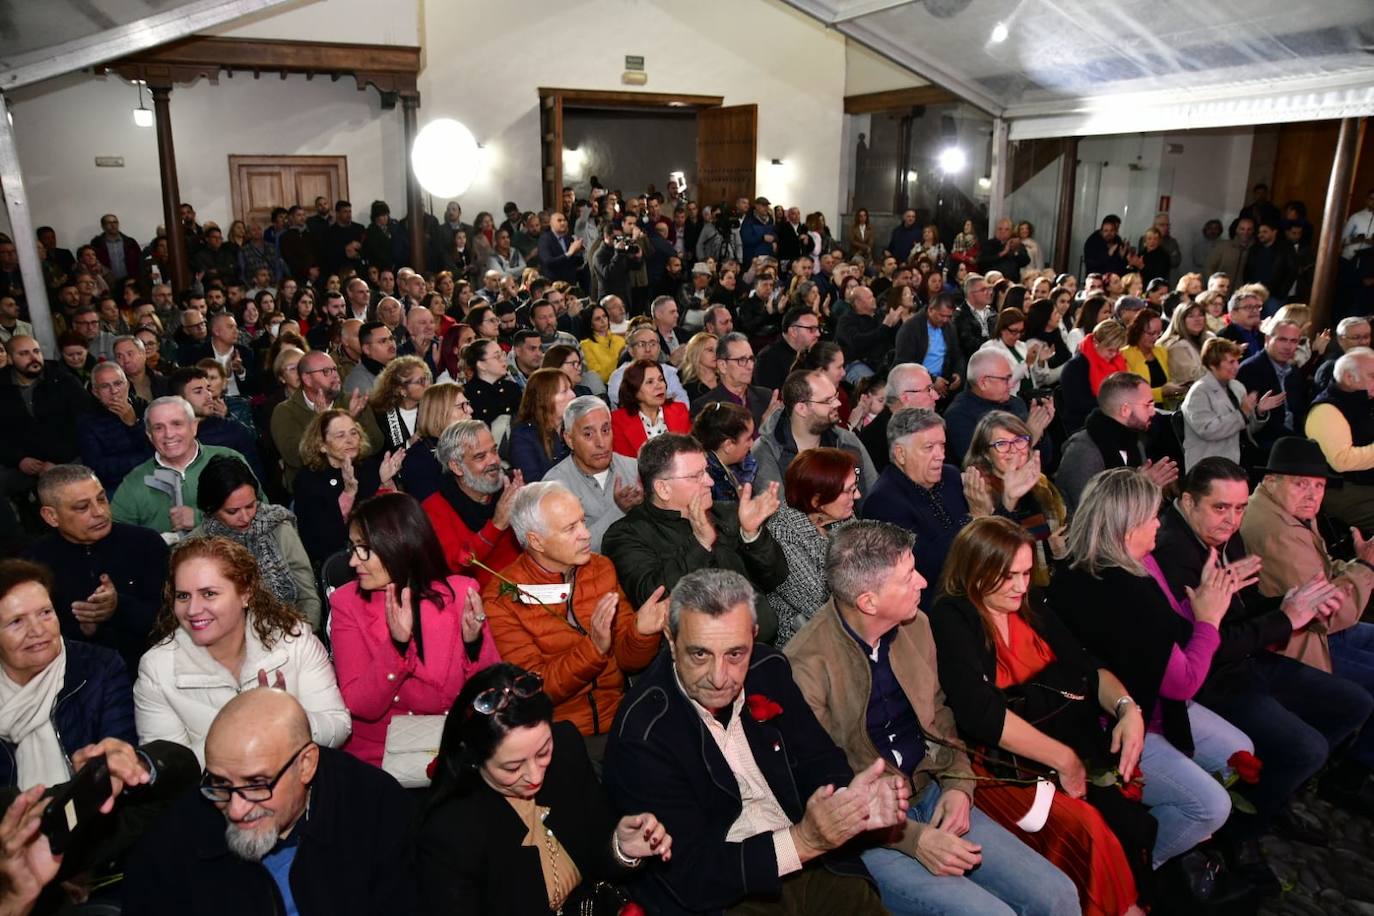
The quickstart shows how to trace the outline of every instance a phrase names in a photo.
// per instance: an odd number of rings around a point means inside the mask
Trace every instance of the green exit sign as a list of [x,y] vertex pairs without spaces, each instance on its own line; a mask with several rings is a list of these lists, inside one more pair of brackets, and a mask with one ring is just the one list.
[[625,69],[628,71],[645,71],[645,58],[641,56],[625,55]]

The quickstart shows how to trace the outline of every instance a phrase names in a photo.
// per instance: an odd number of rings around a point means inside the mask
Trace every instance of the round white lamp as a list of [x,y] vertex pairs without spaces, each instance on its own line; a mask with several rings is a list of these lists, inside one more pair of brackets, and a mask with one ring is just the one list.
[[460,122],[447,118],[440,118],[427,123],[416,136],[411,154],[412,165],[418,181],[429,193],[442,198],[449,198],[464,193],[473,182],[480,160],[480,149],[471,131]]

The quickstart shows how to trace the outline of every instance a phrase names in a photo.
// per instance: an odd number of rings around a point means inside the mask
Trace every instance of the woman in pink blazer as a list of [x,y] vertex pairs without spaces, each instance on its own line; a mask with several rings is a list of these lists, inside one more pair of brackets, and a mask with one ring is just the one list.
[[640,449],[647,440],[665,432],[690,433],[691,421],[687,406],[674,400],[668,400],[666,381],[664,374],[658,363],[651,360],[638,360],[630,365],[624,373],[619,394],[619,407],[612,412],[613,451],[635,459]]
[[426,514],[411,496],[389,492],[355,506],[349,521],[350,564],[359,578],[332,593],[330,628],[339,687],[352,717],[353,732],[343,749],[376,766],[382,763],[388,727],[394,715],[444,715],[471,674],[500,660],[485,618],[477,582],[467,576],[449,575],[443,552]]

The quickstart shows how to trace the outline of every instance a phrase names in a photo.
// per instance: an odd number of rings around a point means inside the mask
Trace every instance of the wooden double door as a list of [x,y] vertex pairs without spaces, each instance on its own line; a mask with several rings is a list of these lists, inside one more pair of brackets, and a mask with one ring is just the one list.
[[313,204],[317,197],[325,197],[332,207],[335,201],[348,198],[347,160],[345,156],[259,156],[229,155],[229,166],[233,218],[267,225],[273,208],[300,204],[310,213],[314,212]]

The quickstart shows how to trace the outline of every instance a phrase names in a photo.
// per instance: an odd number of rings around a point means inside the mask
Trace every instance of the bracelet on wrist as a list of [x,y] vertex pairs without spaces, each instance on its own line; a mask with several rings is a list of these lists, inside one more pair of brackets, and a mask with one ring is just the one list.
[[1134,706],[1138,707],[1132,697],[1128,694],[1124,694],[1116,700],[1113,706],[1113,713],[1115,718],[1120,719],[1123,712],[1123,707],[1128,706]]
[[618,836],[618,832],[613,832],[612,837],[612,847],[613,853],[620,864],[627,868],[636,868],[641,864],[642,859],[626,855],[621,848]]

